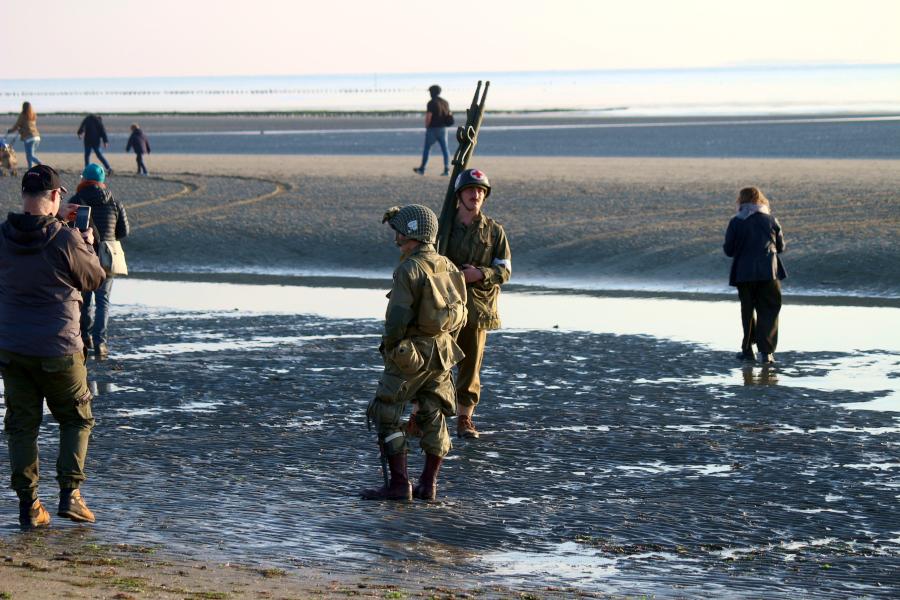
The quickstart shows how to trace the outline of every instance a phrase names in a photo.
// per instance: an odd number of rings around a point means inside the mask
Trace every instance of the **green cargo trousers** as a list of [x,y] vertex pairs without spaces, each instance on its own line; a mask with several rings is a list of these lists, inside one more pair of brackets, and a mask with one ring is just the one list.
[[452,446],[447,428],[445,414],[455,414],[455,398],[450,372],[442,369],[423,369],[413,375],[404,374],[387,360],[375,398],[369,408],[368,417],[375,422],[379,438],[388,456],[408,452],[405,422],[401,422],[408,403],[416,402],[419,407],[415,417],[422,434],[419,444],[425,453],[443,457],[448,454]]
[[481,384],[480,379],[480,372],[482,367],[487,335],[487,329],[478,327],[477,319],[469,319],[468,323],[460,331],[457,338],[457,343],[465,354],[465,358],[457,365],[456,390],[458,403],[463,406],[476,406],[480,399]]
[[94,425],[91,407],[92,396],[89,390],[84,356],[80,353],[68,356],[49,358],[34,357],[0,350],[0,363],[4,382],[6,411],[4,419],[4,430],[8,438],[12,487],[22,501],[37,499],[39,477],[39,458],[37,442],[39,428],[42,421],[44,399],[53,417],[59,422],[60,435],[59,453],[56,465],[58,482],[61,489],[77,489],[85,478],[84,467],[90,433]]

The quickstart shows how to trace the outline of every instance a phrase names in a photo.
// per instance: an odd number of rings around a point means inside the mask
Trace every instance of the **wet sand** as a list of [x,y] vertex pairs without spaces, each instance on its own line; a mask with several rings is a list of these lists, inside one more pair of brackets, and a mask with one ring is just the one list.
[[[730,261],[722,254],[721,244],[737,191],[742,185],[757,184],[770,196],[787,238],[785,294],[792,295],[900,297],[900,245],[896,244],[900,221],[896,189],[900,189],[900,161],[734,159],[596,158],[524,158],[490,157],[475,162],[489,173],[495,188],[485,210],[504,224],[511,239],[515,264],[514,282],[564,287],[733,293],[726,283]],[[117,174],[111,183],[116,194],[126,202],[135,230],[125,246],[132,269],[139,272],[230,271],[294,274],[366,275],[384,278],[394,259],[388,232],[379,223],[382,212],[390,205],[417,202],[439,209],[448,181],[438,176],[416,177],[411,170],[414,160],[389,156],[297,156],[151,155],[149,179],[126,175],[133,165],[131,157],[112,156]],[[45,154],[44,159],[67,170],[68,182],[74,187],[79,156]],[[0,191],[3,209],[17,206],[17,185],[10,177]]]
[[[70,541],[93,557],[125,558],[111,572],[121,580],[148,563],[144,590],[164,583],[195,590],[209,589],[210,580],[173,576],[172,569],[192,572],[199,565],[244,565],[232,573],[245,585],[260,585],[259,569],[285,572],[280,579],[304,586],[374,584],[425,593],[430,585],[491,597],[511,597],[511,590],[565,598],[585,594],[794,598],[815,591],[816,597],[894,597],[900,588],[895,566],[900,550],[895,508],[898,481],[896,412],[847,409],[883,396],[884,391],[851,391],[784,385],[785,380],[819,377],[852,355],[839,352],[784,352],[777,369],[741,368],[730,353],[646,336],[515,330],[491,334],[483,404],[477,417],[484,436],[476,442],[457,441],[441,473],[440,502],[403,505],[362,502],[354,491],[380,480],[375,444],[361,417],[379,372],[377,319],[335,319],[291,314],[249,315],[239,312],[185,312],[121,307],[114,312],[114,358],[89,364],[98,425],[93,437],[85,495],[101,516],[96,526],[79,527],[57,520],[49,533],[15,534],[11,502],[2,532],[4,582],[18,582],[33,570],[26,562],[51,569],[38,578],[66,575],[73,558],[59,555]],[[45,427],[41,439],[44,458],[54,456],[54,427]],[[417,474],[423,460],[414,443],[409,470]],[[211,589],[241,597],[230,584],[224,581]],[[89,562],[81,567],[109,573],[109,568]],[[46,500],[53,502],[52,482],[45,482]]]

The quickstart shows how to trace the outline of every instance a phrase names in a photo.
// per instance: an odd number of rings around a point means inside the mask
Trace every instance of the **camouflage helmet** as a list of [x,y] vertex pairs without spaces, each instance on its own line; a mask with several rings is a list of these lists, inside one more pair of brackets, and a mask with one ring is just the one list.
[[396,231],[408,238],[431,244],[435,243],[438,230],[438,220],[434,212],[428,207],[417,204],[412,204],[401,207],[391,207],[383,216],[382,223],[386,222]]
[[467,169],[458,175],[455,184],[454,192],[458,195],[464,188],[472,186],[478,186],[485,189],[485,199],[491,194],[491,188],[489,180],[486,174],[482,171],[478,169]]

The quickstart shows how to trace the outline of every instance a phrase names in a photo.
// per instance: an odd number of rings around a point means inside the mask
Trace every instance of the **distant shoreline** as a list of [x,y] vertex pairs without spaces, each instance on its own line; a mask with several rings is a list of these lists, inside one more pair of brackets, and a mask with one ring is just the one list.
[[[490,116],[517,117],[537,116],[551,118],[557,115],[562,118],[580,117],[585,119],[686,120],[727,120],[736,118],[750,120],[805,118],[825,119],[832,118],[900,118],[900,111],[802,111],[740,112],[708,114],[701,112],[692,113],[628,114],[629,106],[584,109],[580,108],[557,108],[510,110],[488,110]],[[81,117],[92,113],[107,117],[153,117],[218,118],[225,117],[248,118],[295,117],[330,118],[420,118],[424,111],[401,109],[382,110],[315,110],[213,111],[48,111],[39,113],[39,119],[57,117],[62,118]],[[19,111],[0,112],[0,117],[15,119]],[[464,123],[461,118],[465,111],[456,111],[460,116],[453,128]]]

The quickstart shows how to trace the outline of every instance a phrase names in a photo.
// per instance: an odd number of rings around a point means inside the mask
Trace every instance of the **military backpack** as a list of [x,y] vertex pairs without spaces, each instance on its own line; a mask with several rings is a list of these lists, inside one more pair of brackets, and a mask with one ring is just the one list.
[[435,336],[441,333],[449,333],[457,330],[465,324],[467,319],[466,297],[466,287],[464,275],[454,267],[450,261],[441,256],[443,265],[435,265],[431,268],[425,268],[422,261],[418,261],[423,267],[426,273],[427,282],[424,288],[416,320],[416,328],[427,335]]

